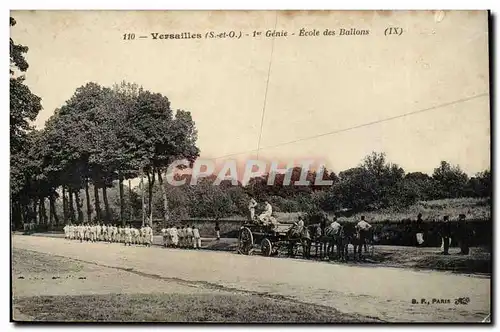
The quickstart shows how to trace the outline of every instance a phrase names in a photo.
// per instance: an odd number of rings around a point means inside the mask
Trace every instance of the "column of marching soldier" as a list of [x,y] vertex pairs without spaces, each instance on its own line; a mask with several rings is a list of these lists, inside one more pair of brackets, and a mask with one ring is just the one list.
[[[76,240],[82,242],[98,242],[123,243],[126,245],[140,245],[151,246],[153,243],[153,230],[148,224],[138,229],[129,225],[123,227],[110,224],[106,225],[94,224],[84,224],[80,225],[67,225],[63,228],[66,240]],[[164,247],[190,248],[201,249],[201,239],[199,231],[195,226],[186,226],[180,227],[176,226],[172,226],[161,230]]]

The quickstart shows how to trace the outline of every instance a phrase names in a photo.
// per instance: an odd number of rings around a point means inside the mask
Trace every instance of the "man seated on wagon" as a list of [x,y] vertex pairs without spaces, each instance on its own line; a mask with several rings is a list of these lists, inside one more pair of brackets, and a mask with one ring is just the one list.
[[272,207],[268,201],[265,202],[265,207],[263,212],[260,216],[259,214],[258,220],[265,226],[275,226],[277,223],[276,219],[272,216]]

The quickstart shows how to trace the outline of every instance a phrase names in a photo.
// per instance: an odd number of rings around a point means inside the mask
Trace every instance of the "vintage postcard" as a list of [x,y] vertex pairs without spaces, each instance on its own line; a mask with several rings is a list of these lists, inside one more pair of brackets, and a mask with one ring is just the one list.
[[27,10],[10,12],[10,181],[12,322],[321,323],[491,323],[492,214],[489,11],[71,11]]

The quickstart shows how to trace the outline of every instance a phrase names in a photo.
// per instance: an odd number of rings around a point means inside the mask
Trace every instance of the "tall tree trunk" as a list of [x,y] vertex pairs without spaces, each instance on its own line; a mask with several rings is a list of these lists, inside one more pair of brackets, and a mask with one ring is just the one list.
[[66,189],[64,185],[62,187],[63,209],[63,222],[64,224],[68,224],[68,207],[66,193]]
[[16,205],[16,210],[18,217],[18,222],[17,227],[22,227],[24,224],[22,203],[20,202],[19,201]]
[[25,201],[24,201],[20,203],[21,216],[23,224],[23,228],[24,226],[24,224],[26,224],[30,222],[28,218],[28,210],[29,210],[27,205]]
[[90,223],[91,223],[92,214],[90,198],[89,189],[89,185],[88,187],[89,181],[87,177],[85,180],[85,188],[86,202],[87,218],[87,222]]
[[145,206],[145,198],[144,187],[143,172],[141,175],[141,190],[142,210],[142,226],[144,227],[146,215]]
[[94,181],[94,191],[95,205],[96,217],[99,223],[102,223],[102,221],[100,205],[99,193],[97,181]]
[[59,219],[58,219],[54,195],[50,195],[49,197],[49,201],[50,207],[49,206],[50,214],[53,217],[54,223],[57,227],[59,224]]
[[133,214],[132,209],[132,194],[131,181],[129,178],[128,182],[129,192],[129,197],[128,201],[129,207],[129,217],[128,219],[130,224],[132,221]]
[[42,224],[47,225],[47,218],[45,206],[45,197],[41,197],[40,199],[39,206],[41,220],[40,220]]
[[123,178],[122,174],[119,170],[119,186],[120,206],[120,221],[123,227],[125,224],[125,220],[124,216],[125,210],[124,197]]
[[50,226],[50,227],[54,226],[53,215],[52,210],[52,206],[51,199],[52,195],[49,195],[49,210],[48,219],[48,223]]
[[149,221],[152,225],[153,216],[152,205],[153,187],[155,182],[155,176],[154,167],[153,170],[150,174],[149,170],[147,173],[148,181],[148,196],[149,200],[148,201]]
[[79,190],[75,190],[74,194],[75,198],[75,202],[77,209],[78,222],[79,224],[83,224],[84,222],[84,217],[82,209],[83,204],[80,199],[80,192]]
[[76,219],[75,216],[75,211],[73,201],[73,191],[71,187],[68,187],[69,205],[69,211],[71,223],[74,224]]
[[106,222],[109,223],[111,222],[111,218],[110,213],[108,200],[107,195],[107,186],[105,185],[103,185],[102,191],[105,208]]
[[37,207],[37,203],[38,199],[36,198],[34,198],[32,204],[32,215],[33,221],[37,226],[39,223],[39,216],[37,211],[38,211]]
[[162,170],[158,169],[158,178],[163,200],[163,229],[164,227],[165,229],[169,219],[168,206],[167,192],[163,181],[163,179],[161,175],[161,171]]

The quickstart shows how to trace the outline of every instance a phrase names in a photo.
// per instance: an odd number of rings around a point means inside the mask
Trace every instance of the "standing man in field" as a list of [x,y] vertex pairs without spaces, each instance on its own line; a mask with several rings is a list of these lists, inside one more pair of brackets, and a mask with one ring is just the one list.
[[443,218],[443,222],[440,229],[440,234],[442,238],[442,254],[447,255],[449,255],[449,248],[451,241],[451,224],[449,221],[449,216],[444,216]]
[[149,247],[152,245],[153,241],[153,230],[147,223],[144,229],[145,241],[145,245]]
[[255,218],[255,209],[257,205],[257,204],[256,200],[252,197],[250,200],[248,207],[250,214],[250,221],[252,221],[253,222]]
[[188,225],[185,230],[186,246],[188,249],[192,243],[193,239],[193,229]]
[[168,231],[169,230],[168,227],[166,228],[162,228],[161,231],[162,238],[163,242],[163,246],[166,248],[167,247]]
[[218,221],[216,221],[215,224],[216,240],[220,240],[220,226]]
[[423,232],[423,226],[422,215],[420,212],[417,217],[416,226],[416,236],[417,246],[419,246],[423,244],[424,243]]
[[469,253],[469,241],[470,231],[467,223],[465,214],[459,214],[458,234],[460,245],[460,254],[463,255],[468,255]]
[[337,256],[340,260],[341,256],[341,246],[342,246],[340,233],[341,227],[340,223],[338,223],[337,219],[338,218],[334,216],[333,221],[330,225],[325,228],[325,235],[329,238],[330,238],[331,243],[330,248],[332,256],[333,254],[334,246],[336,246],[337,254]]
[[119,242],[119,227],[116,226],[116,224],[114,224],[113,229],[113,241],[117,243]]
[[66,224],[63,229],[65,235],[65,239],[69,239],[69,226],[70,225]]
[[84,242],[83,241],[85,237],[85,227],[83,225],[79,225],[77,226],[78,228],[78,237],[80,241],[80,242]]
[[132,239],[132,244],[134,244],[134,245],[138,243],[138,230],[134,227],[132,226],[130,230]]
[[127,246],[127,245],[131,246],[132,239],[131,232],[131,228],[128,226],[131,226],[127,224],[124,229],[124,245]]
[[366,240],[369,236],[369,232],[372,226],[368,223],[365,220],[365,216],[361,216],[361,220],[357,223],[356,228],[357,231],[359,235],[359,253],[361,254],[362,247],[364,246],[365,252],[366,254],[367,250],[367,245]]
[[90,239],[89,239],[92,243],[96,241],[96,237],[97,233],[96,230],[96,226],[94,224],[90,224]]
[[174,248],[178,247],[179,238],[178,237],[178,228],[179,227],[175,226],[171,228],[171,234],[172,244]]
[[101,233],[102,229],[101,224],[97,223],[95,226],[95,240],[97,241],[101,241]]
[[193,245],[194,249],[201,249],[201,239],[199,231],[199,230],[195,225],[192,227],[193,233]]

